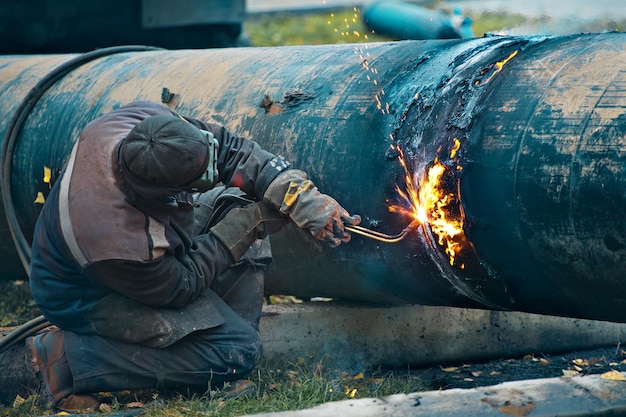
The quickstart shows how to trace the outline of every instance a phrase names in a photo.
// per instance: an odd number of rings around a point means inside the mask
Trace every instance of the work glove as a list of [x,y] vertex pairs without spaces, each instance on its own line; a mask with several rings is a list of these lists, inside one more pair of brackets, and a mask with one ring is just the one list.
[[217,237],[229,250],[235,261],[240,259],[257,239],[262,239],[267,236],[276,233],[282,229],[290,220],[288,216],[284,215],[260,202],[249,204],[243,207],[230,210],[216,225],[210,228],[211,233]]
[[333,247],[350,241],[351,236],[344,228],[344,224],[353,225],[359,225],[361,218],[357,215],[351,216],[336,200],[327,195],[320,193],[316,186],[309,180],[303,171],[295,170],[288,170],[277,177],[270,185],[264,195],[264,202],[290,217],[299,228],[306,229],[317,239],[328,243]]

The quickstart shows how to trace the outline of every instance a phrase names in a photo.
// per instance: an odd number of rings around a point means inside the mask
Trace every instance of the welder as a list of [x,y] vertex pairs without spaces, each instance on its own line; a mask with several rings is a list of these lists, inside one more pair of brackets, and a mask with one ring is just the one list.
[[0,400],[8,402],[37,389],[46,405],[69,411],[86,410],[99,405],[94,393],[138,389],[161,389],[197,393],[223,389],[236,395],[250,389],[252,383],[243,378],[255,367],[263,349],[258,330],[263,300],[263,274],[272,259],[269,236],[291,222],[332,247],[351,240],[343,225],[357,225],[361,218],[349,214],[334,198],[321,193],[304,172],[291,167],[288,161],[261,148],[255,141],[231,133],[221,126],[180,115],[159,104],[138,100],[91,121],[82,131],[63,170],[48,196],[35,226],[30,263],[30,283],[34,300],[53,327],[12,347],[0,357]]

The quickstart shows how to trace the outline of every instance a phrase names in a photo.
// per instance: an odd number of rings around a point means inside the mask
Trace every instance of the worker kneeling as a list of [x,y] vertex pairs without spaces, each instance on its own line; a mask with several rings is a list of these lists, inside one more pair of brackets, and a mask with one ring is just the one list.
[[30,281],[33,297],[46,318],[58,328],[29,338],[0,356],[0,400],[6,403],[39,387],[41,396],[48,404],[64,410],[85,410],[98,404],[90,393],[151,388],[204,393],[230,382],[235,390],[247,387],[236,383],[255,367],[263,351],[258,329],[263,299],[263,274],[272,257],[268,237],[291,221],[333,247],[350,239],[342,225],[359,223],[359,216],[352,216],[332,198],[319,192],[303,171],[291,169],[288,162],[263,149],[255,142],[231,133],[220,126],[181,116],[158,104],[137,101],[98,118],[86,126],[75,145],[61,177],[54,184],[36,224],[31,254]]

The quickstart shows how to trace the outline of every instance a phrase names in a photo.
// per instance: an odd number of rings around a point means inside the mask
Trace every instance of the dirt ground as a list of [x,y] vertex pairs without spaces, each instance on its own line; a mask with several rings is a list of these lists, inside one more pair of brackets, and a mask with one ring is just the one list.
[[456,364],[443,364],[439,366],[422,369],[410,370],[411,374],[417,376],[433,390],[459,388],[471,388],[494,385],[504,382],[517,380],[571,376],[581,376],[595,374],[602,374],[612,370],[626,371],[626,353],[619,345],[605,348],[585,351],[546,355],[540,353],[530,354],[520,358],[501,358],[482,363]]

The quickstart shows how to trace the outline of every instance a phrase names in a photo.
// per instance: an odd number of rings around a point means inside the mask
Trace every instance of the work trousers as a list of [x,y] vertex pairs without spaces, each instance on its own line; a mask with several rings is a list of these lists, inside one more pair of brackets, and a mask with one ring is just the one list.
[[[168,389],[199,393],[209,392],[213,387],[221,387],[224,382],[242,378],[254,368],[262,353],[262,346],[258,330],[258,321],[261,312],[263,268],[256,265],[237,265],[227,275],[238,276],[228,287],[222,281],[228,281],[228,276],[221,277],[224,294],[219,294],[223,300],[215,299],[215,305],[224,318],[224,323],[214,328],[193,332],[166,348],[156,348],[138,344],[127,343],[96,335],[81,335],[64,330],[65,349],[74,384],[74,393],[91,393],[103,391],[118,391],[128,389]],[[238,314],[237,308],[243,308]],[[227,304],[232,300],[232,307]]]

